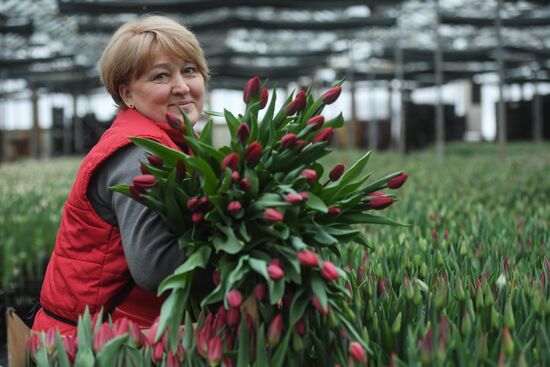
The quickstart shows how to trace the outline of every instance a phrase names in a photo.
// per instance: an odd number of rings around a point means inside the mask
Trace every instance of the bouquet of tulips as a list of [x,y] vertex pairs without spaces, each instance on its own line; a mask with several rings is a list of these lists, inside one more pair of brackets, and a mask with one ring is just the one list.
[[[354,293],[341,257],[343,246],[353,243],[368,246],[361,224],[399,224],[391,219],[371,213],[391,205],[397,198],[383,189],[398,189],[407,179],[407,173],[396,172],[375,180],[363,172],[369,158],[368,152],[349,169],[339,163],[326,173],[319,160],[328,154],[335,129],[344,125],[341,114],[327,122],[321,113],[325,106],[334,102],[341,93],[341,83],[337,83],[319,98],[314,99],[310,90],[290,95],[277,112],[275,92],[272,96],[256,76],[247,82],[243,95],[246,106],[244,114],[236,116],[227,110],[223,112],[231,137],[230,145],[218,149],[211,146],[212,119],[206,124],[200,136],[196,136],[183,110],[180,117],[168,113],[167,119],[172,127],[180,131],[191,154],[172,149],[152,140],[133,138],[133,142],[145,150],[147,159],[142,164],[142,175],[135,178],[131,184],[111,188],[131,197],[159,213],[171,230],[179,236],[181,247],[188,259],[159,285],[159,294],[169,293],[159,318],[149,333],[150,343],[139,343],[142,357],[157,365],[324,366],[366,364],[369,351],[360,320],[356,320],[351,306]],[[204,299],[194,299],[190,292],[194,271],[207,267],[213,269],[212,279],[215,287]],[[127,324],[121,333],[105,332],[115,340],[126,334],[126,340],[109,349],[108,361],[121,361],[120,349],[131,344]],[[104,341],[101,345],[112,346],[114,341]],[[102,332],[96,321],[95,334]],[[258,113],[267,107],[261,118]]]

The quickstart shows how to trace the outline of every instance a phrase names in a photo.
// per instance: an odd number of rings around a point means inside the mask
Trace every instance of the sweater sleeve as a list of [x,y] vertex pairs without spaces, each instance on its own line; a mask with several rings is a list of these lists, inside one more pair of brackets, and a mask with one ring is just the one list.
[[100,217],[112,225],[118,225],[121,237],[123,249],[131,276],[139,287],[147,290],[156,292],[161,281],[175,270],[185,259],[184,253],[179,247],[177,238],[168,228],[157,213],[136,201],[119,193],[110,191],[108,187],[120,184],[130,184],[133,178],[140,175],[140,161],[145,159],[143,150],[131,144],[118,150],[101,165],[93,175],[88,188],[88,197],[94,208]]

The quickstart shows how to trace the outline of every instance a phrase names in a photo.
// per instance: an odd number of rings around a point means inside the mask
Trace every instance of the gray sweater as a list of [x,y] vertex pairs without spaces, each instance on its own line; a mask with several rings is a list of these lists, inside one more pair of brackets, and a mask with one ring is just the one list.
[[87,194],[90,201],[99,216],[110,224],[119,227],[124,254],[132,277],[137,285],[142,288],[151,291],[156,292],[161,281],[175,270],[186,258],[179,248],[177,237],[171,233],[158,214],[140,203],[119,193],[111,192],[108,187],[120,184],[130,184],[133,178],[141,174],[140,169],[140,161],[146,161],[144,150],[130,143],[116,152],[99,167],[92,177],[88,186]]

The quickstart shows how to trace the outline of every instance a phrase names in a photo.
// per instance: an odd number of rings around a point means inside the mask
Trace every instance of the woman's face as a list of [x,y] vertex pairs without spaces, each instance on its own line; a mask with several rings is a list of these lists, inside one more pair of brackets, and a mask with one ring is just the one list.
[[158,54],[150,65],[153,65],[141,75],[132,79],[129,83],[120,86],[119,92],[126,105],[134,108],[139,112],[153,121],[166,122],[165,116],[167,112],[171,112],[180,117],[179,107],[183,108],[192,124],[196,123],[201,116],[204,104],[205,86],[204,78],[193,62],[184,60],[173,60],[162,54]]

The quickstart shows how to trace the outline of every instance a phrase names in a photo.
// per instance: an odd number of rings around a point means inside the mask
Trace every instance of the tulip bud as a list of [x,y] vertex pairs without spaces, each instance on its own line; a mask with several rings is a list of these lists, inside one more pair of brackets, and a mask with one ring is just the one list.
[[247,191],[250,191],[252,188],[252,186],[248,178],[243,178],[240,183],[242,188]]
[[174,114],[170,112],[167,112],[165,115],[166,122],[174,129],[181,131],[182,129],[182,120],[177,116]]
[[255,298],[260,302],[265,298],[267,291],[266,285],[262,283],[260,283],[255,286],[254,291]]
[[185,164],[183,160],[178,160],[176,167],[176,179],[178,180],[182,180],[185,176],[186,169]]
[[307,125],[314,125],[313,131],[314,130],[318,130],[323,126],[324,122],[324,116],[320,115],[317,115],[308,120]]
[[502,331],[502,349],[507,356],[512,356],[514,352],[514,343],[509,331],[505,326]]
[[318,311],[321,315],[328,315],[330,311],[330,306],[328,303],[326,308],[323,308],[319,300],[315,295],[312,299],[312,304]]
[[74,336],[70,335],[64,335],[62,339],[63,344],[69,360],[69,362],[72,366],[74,364],[74,360],[77,352],[76,338]]
[[198,210],[199,206],[199,201],[197,197],[191,197],[187,202],[187,207],[191,212],[195,212]]
[[408,177],[408,174],[404,172],[399,175],[389,180],[387,184],[390,189],[396,189],[400,187],[404,184]]
[[131,321],[129,321],[128,326],[129,340],[129,344],[134,347],[137,348],[141,347],[145,341],[145,337],[140,329],[137,324]]
[[129,321],[125,316],[124,318],[118,319],[113,323],[113,327],[112,328],[114,335],[115,336],[119,336],[125,334],[129,332]]
[[262,88],[260,96],[260,103],[259,108],[262,109],[267,105],[269,94],[267,88],[263,87],[265,88]]
[[369,205],[372,209],[379,210],[383,209],[387,207],[393,203],[393,198],[392,198],[388,196],[374,196],[376,197],[372,197],[369,201]]
[[355,362],[367,364],[367,357],[364,349],[359,343],[355,342],[351,342],[349,346],[349,352],[351,356]]
[[271,263],[267,268],[267,271],[269,276],[272,280],[276,280],[281,279],[284,275],[284,271],[281,266],[275,263]]
[[109,323],[103,323],[100,327],[96,334],[94,335],[93,346],[94,351],[97,353],[102,349],[107,342],[113,338],[114,338],[114,334],[111,328],[108,324]]
[[304,91],[302,90],[297,94],[295,99],[289,104],[286,107],[285,111],[287,116],[289,116],[301,111],[305,108],[307,101],[307,97]]
[[304,169],[301,173],[300,175],[306,178],[308,182],[312,183],[316,181],[317,179],[317,173],[315,170],[311,169]]
[[233,171],[231,174],[231,179],[233,183],[239,182],[237,181],[240,179],[240,175],[238,171]]
[[236,133],[238,138],[241,143],[245,143],[248,139],[250,135],[250,129],[247,123],[246,122],[242,122],[237,129]]
[[227,209],[227,211],[232,215],[236,215],[241,209],[242,207],[240,202],[238,201],[232,201],[228,204]]
[[508,299],[505,305],[504,312],[504,323],[507,329],[513,330],[515,327],[515,320],[514,313],[512,307],[512,305],[510,299]]
[[237,169],[240,161],[240,158],[238,154],[233,152],[226,155],[221,164],[221,170],[224,171],[228,167],[233,171]]
[[463,315],[461,327],[461,331],[463,336],[466,336],[471,332],[472,324],[469,314],[466,310]]
[[273,348],[274,347],[278,344],[281,338],[282,334],[282,327],[283,319],[281,314],[277,314],[272,321],[268,329],[267,334],[267,342],[269,346]]
[[34,357],[38,349],[42,347],[41,336],[37,333],[31,333],[29,343],[29,349],[30,355],[33,360],[37,360]]
[[341,211],[341,209],[337,207],[332,206],[328,208],[328,215],[332,217],[334,217],[340,215]]
[[213,272],[212,276],[212,280],[214,284],[216,286],[220,284],[221,280],[221,276],[219,272],[217,270]]
[[247,82],[244,88],[243,95],[243,101],[247,104],[255,97],[257,96],[259,91],[260,85],[260,81],[258,76],[255,76],[250,79]]
[[[169,350],[168,351],[166,357],[166,362],[165,367],[179,367],[180,365],[180,361],[178,356],[173,353],[171,349]],[[182,345],[180,344],[179,344],[178,347]]]
[[296,151],[301,151],[306,144],[306,141],[304,140],[296,140],[296,142],[294,144],[294,148],[298,150]]
[[226,321],[228,326],[233,328],[238,326],[239,324],[241,315],[240,314],[240,310],[237,308],[230,308],[226,313]]
[[152,362],[156,364],[158,364],[162,361],[164,354],[164,346],[162,342],[158,342],[152,347],[151,358]]
[[159,168],[163,166],[163,160],[159,157],[155,155],[148,155],[147,158],[150,164],[155,167]]
[[204,214],[201,212],[196,212],[194,213],[193,213],[191,218],[193,223],[197,224],[203,221],[204,217]]
[[155,186],[157,182],[155,177],[153,175],[147,174],[146,175],[142,175],[138,176],[133,179],[133,184],[136,189],[142,192],[147,189],[151,188]]
[[337,87],[333,87],[326,92],[322,95],[322,100],[324,104],[328,105],[333,103],[338,98],[341,93],[341,87],[339,86],[335,86]]
[[298,252],[297,257],[301,265],[305,266],[314,267],[318,266],[318,260],[317,256],[314,252],[307,250],[303,250]]
[[242,303],[243,298],[241,292],[234,288],[227,294],[227,300],[229,304],[232,308],[238,308]]
[[328,261],[324,261],[320,273],[323,278],[327,281],[333,281],[337,279],[339,275],[336,267],[332,262]]
[[298,320],[295,325],[294,328],[297,333],[301,336],[304,336],[306,331],[306,327],[304,321],[302,320]]
[[278,222],[283,220],[284,216],[281,212],[276,209],[272,208],[267,208],[264,212],[263,216],[266,221],[271,222]]
[[293,333],[292,336],[292,348],[294,351],[299,352],[303,350],[304,346],[304,344],[302,338],[297,333]]
[[331,181],[337,181],[341,177],[344,172],[345,168],[345,165],[343,164],[337,164],[337,165],[333,167],[329,174],[329,177]]
[[301,195],[293,193],[292,193],[285,195],[285,201],[289,203],[294,205],[298,205],[302,203],[303,201],[303,199]]
[[133,199],[138,200],[142,199],[141,198],[141,192],[132,184],[133,185],[129,185],[129,190],[131,195]]
[[299,193],[303,200],[303,201],[307,201],[309,198],[308,193],[306,192],[301,192]]
[[312,143],[314,144],[320,142],[325,141],[330,144],[332,140],[334,133],[333,127],[329,127],[322,130],[312,139]]
[[297,139],[297,138],[296,134],[292,133],[288,133],[288,134],[283,135],[280,141],[281,142],[281,146],[283,149],[292,148],[294,145]]
[[222,340],[220,336],[217,336],[209,340],[208,347],[208,358],[207,358],[210,365],[211,366],[217,366],[221,360],[223,355]]
[[245,151],[244,156],[245,159],[250,166],[253,166],[257,164],[261,158],[262,151],[262,147],[261,144],[256,141],[255,141],[251,143],[250,143]]

